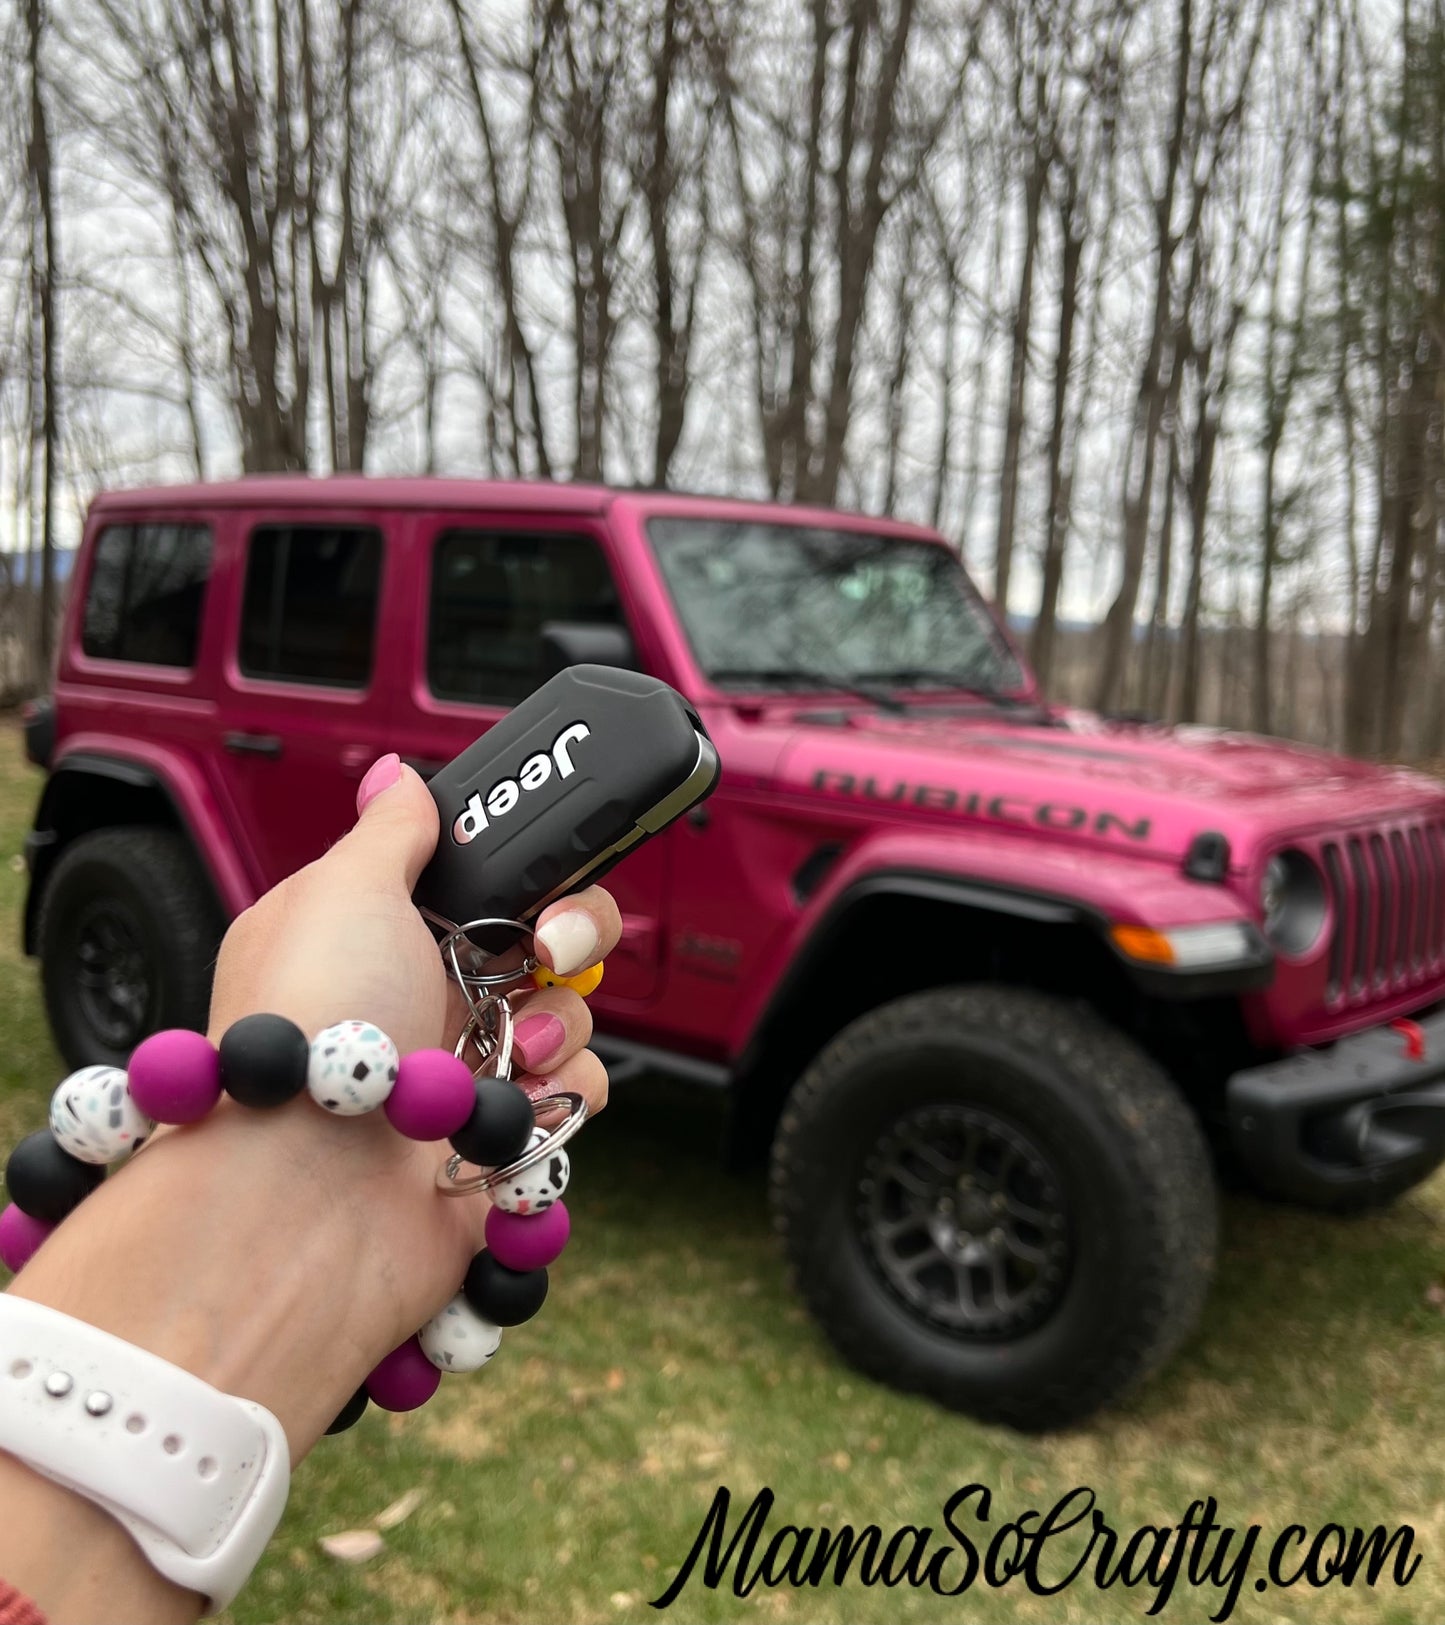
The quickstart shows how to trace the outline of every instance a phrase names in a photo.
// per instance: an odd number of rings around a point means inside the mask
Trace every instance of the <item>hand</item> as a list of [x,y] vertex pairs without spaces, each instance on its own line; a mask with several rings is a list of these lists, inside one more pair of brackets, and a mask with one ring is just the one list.
[[[162,1132],[59,1227],[10,1289],[92,1323],[189,1369],[223,1390],[257,1400],[278,1416],[296,1461],[307,1452],[380,1358],[412,1334],[453,1296],[482,1238],[485,1198],[447,1199],[434,1188],[442,1151],[402,1138],[380,1114],[336,1119],[304,1097],[272,1112],[246,1110],[225,1099],[201,1124]],[[393,757],[378,763],[362,784],[362,814],[355,828],[321,859],[284,881],[232,924],[219,953],[210,1024],[213,1041],[240,1016],[262,1010],[286,1015],[310,1036],[339,1019],[366,1018],[390,1034],[401,1052],[454,1043],[465,1007],[409,894],[438,837],[437,811],[421,780]],[[593,1113],[606,1104],[606,1071],[587,1049],[591,1019],[579,995],[558,986],[516,1001],[525,1086],[534,1097],[558,1088],[582,1093]],[[595,887],[551,905],[537,921],[538,956],[564,975],[597,961],[617,943],[621,920],[609,893]],[[0,1574],[23,1586],[31,1562],[9,1562],[14,1534],[0,1534]],[[0,1474],[0,1532],[15,1511]],[[57,1595],[32,1579],[31,1593],[54,1613]],[[152,1616],[185,1617],[159,1605],[147,1594]],[[106,1617],[118,1618],[111,1573]],[[153,1584],[164,1586],[121,1536]],[[57,1583],[77,1584],[74,1562]]]

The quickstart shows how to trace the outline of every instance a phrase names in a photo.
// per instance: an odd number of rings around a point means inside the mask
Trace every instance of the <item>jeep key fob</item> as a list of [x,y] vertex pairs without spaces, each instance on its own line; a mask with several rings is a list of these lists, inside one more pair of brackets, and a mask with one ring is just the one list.
[[693,707],[669,685],[647,675],[598,665],[576,665],[554,676],[428,781],[442,821],[437,849],[414,889],[414,901],[429,916],[456,926],[487,918],[528,920],[552,899],[597,880],[621,858],[712,792],[720,766],[715,749]]

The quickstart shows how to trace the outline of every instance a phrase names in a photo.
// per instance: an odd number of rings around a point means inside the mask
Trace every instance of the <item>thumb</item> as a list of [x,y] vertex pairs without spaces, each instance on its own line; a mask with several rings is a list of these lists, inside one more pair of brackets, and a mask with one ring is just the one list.
[[358,821],[332,851],[349,865],[354,864],[370,886],[396,881],[410,894],[421,872],[434,853],[439,833],[439,817],[435,802],[421,777],[394,753],[378,759],[367,772],[358,789]]

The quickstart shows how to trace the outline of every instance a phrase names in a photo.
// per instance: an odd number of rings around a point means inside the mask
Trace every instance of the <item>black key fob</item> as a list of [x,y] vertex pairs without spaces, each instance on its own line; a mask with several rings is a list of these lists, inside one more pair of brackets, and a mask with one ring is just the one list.
[[428,781],[442,820],[437,849],[414,889],[414,902],[434,919],[460,925],[486,918],[527,920],[554,898],[597,880],[624,856],[712,792],[720,769],[715,749],[693,707],[669,685],[644,674],[598,665],[576,665],[554,676]]

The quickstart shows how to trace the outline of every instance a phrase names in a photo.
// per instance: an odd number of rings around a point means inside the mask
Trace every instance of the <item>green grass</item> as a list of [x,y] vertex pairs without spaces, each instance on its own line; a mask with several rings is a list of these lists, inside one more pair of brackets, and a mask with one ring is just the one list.
[[[977,1480],[995,1492],[994,1524],[1087,1483],[1116,1529],[1176,1520],[1194,1497],[1217,1496],[1222,1522],[1264,1524],[1266,1540],[1287,1523],[1414,1524],[1424,1561],[1409,1589],[1242,1592],[1236,1620],[1389,1621],[1445,1619],[1445,1321],[1426,1295],[1439,1276],[1445,1177],[1382,1216],[1345,1223],[1236,1198],[1227,1201],[1220,1275],[1204,1328],[1169,1369],[1125,1406],[1073,1432],[1037,1440],[982,1426],[864,1381],[837,1363],[788,1293],[758,1184],[724,1175],[716,1157],[718,1115],[707,1095],[627,1088],[582,1140],[570,1202],[577,1226],[544,1315],[509,1334],[501,1357],[479,1377],[446,1382],[437,1401],[413,1417],[369,1414],[353,1433],[324,1443],[296,1472],[288,1512],[269,1554],[228,1618],[249,1621],[643,1620],[689,1549],[719,1483],[742,1505],[764,1484],[779,1498],[773,1524],[933,1524],[952,1490]],[[1143,1617],[1151,1594],[1077,1586],[1052,1599],[1031,1597],[1017,1583],[951,1600],[913,1589],[757,1590],[746,1601],[693,1584],[671,1611],[676,1619],[1116,1621]],[[0,734],[0,1146],[37,1124],[60,1066],[43,1023],[34,968],[17,950],[24,877],[14,865],[40,782]],[[424,1498],[371,1564],[347,1568],[319,1552],[320,1535],[360,1526],[413,1486]],[[1178,1588],[1164,1617],[1194,1623],[1217,1606],[1216,1594]]]

